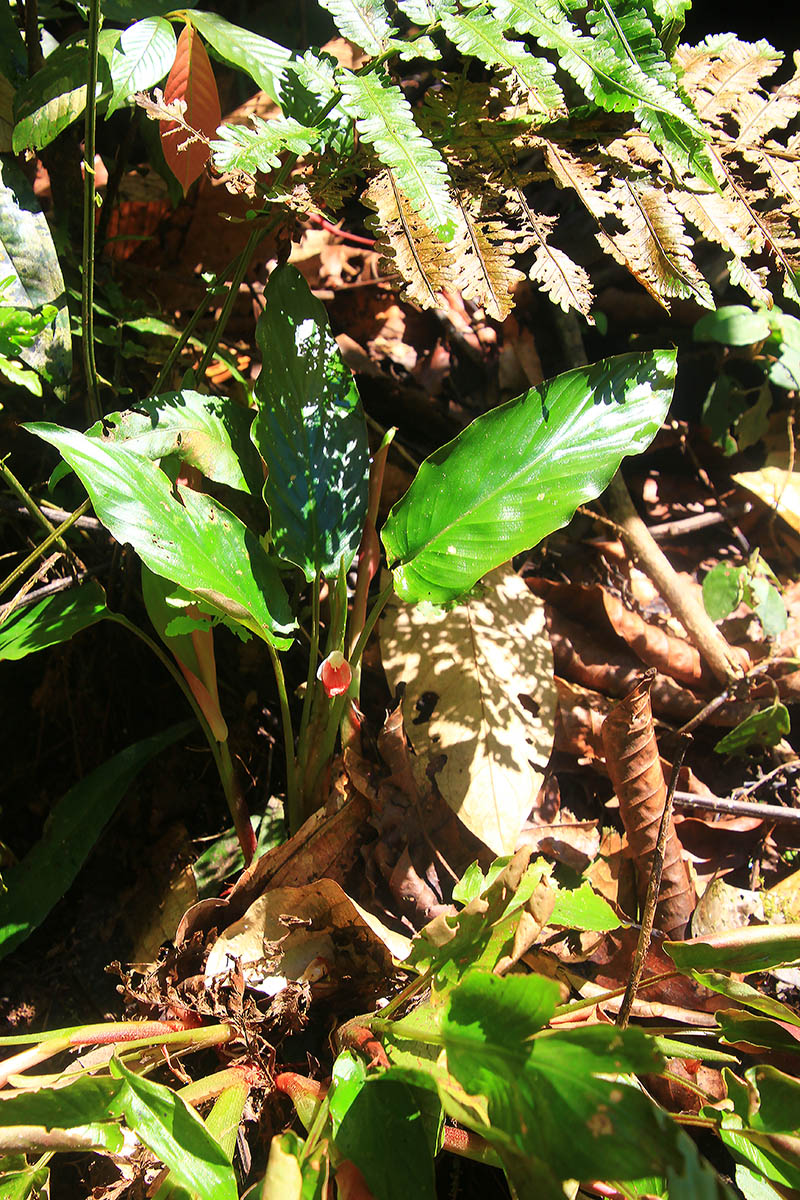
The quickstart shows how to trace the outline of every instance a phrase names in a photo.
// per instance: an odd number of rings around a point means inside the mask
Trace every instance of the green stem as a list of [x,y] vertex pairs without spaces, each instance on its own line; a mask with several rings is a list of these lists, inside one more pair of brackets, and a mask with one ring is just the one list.
[[228,805],[243,855],[245,867],[249,865],[255,854],[257,842],[253,829],[249,811],[242,795],[236,771],[231,758],[228,739],[218,743],[220,776]]
[[27,569],[31,566],[70,528],[91,508],[91,502],[88,498],[41,543],[0,583],[0,596],[24,574]]
[[309,662],[298,740],[298,761],[305,762],[305,752],[310,714],[319,654],[320,630],[320,579],[318,574],[313,581],[312,590],[312,616],[309,655]]
[[258,244],[267,231],[263,229],[253,229],[245,246],[239,257],[217,322],[207,344],[196,372],[196,377],[200,380],[214,357],[216,350],[239,294],[239,289]]
[[84,146],[84,200],[82,254],[82,340],[87,392],[87,412],[89,424],[103,416],[99,398],[99,386],[94,349],[94,281],[95,197],[96,193],[94,164],[95,153],[96,99],[98,64],[98,43],[100,23],[100,0],[89,0],[88,67]]
[[16,477],[3,459],[0,459],[0,476],[21,501],[31,515],[42,527],[49,534],[56,534],[56,544],[71,558],[75,558],[74,553],[55,527],[39,507],[22,484]]
[[295,758],[293,729],[284,674],[279,657],[274,647],[267,641],[267,646],[272,663],[279,695],[285,748],[286,772],[286,788],[287,796],[286,809],[290,833],[296,832],[302,822],[297,783],[297,766]]

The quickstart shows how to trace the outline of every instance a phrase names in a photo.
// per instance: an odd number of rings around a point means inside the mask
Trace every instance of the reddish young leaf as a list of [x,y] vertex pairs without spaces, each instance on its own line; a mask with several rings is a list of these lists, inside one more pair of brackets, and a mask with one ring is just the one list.
[[[197,31],[187,22],[178,40],[175,59],[165,85],[164,100],[168,104],[175,100],[183,100],[186,105],[184,119],[188,125],[209,138],[213,138],[221,121],[221,111],[219,97],[211,63]],[[198,140],[174,120],[160,124],[161,143],[166,162],[181,185],[185,195],[191,184],[201,173],[210,155],[210,148],[205,142]]]

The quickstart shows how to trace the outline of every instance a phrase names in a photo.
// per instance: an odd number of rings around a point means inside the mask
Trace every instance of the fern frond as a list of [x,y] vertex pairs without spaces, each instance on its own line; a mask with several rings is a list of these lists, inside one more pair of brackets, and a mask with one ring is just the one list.
[[785,148],[769,143],[764,147],[761,160],[762,168],[769,173],[773,189],[785,197],[790,211],[800,221],[800,135],[794,135]]
[[455,285],[464,296],[482,307],[489,316],[502,321],[513,308],[513,292],[526,275],[515,266],[515,257],[528,245],[529,233],[523,229],[514,229],[508,218],[513,215],[504,204],[504,196],[484,180],[463,180],[456,182],[457,202],[461,219],[455,239],[449,248],[455,268]]
[[589,276],[585,269],[575,262],[563,251],[551,244],[549,240],[556,223],[555,217],[533,212],[521,191],[518,198],[523,209],[526,223],[535,236],[536,252],[527,277],[533,282],[538,283],[551,300],[565,311],[577,310],[593,325],[590,314],[594,299]]
[[709,286],[694,262],[691,251],[692,245],[680,213],[661,189],[641,181],[622,178],[615,183],[609,195],[616,216],[626,228],[620,233],[610,234],[603,230],[597,234],[599,242],[616,260],[625,265],[653,297],[668,310],[670,298],[693,298],[708,308],[714,306]]
[[523,90],[530,111],[538,113],[548,120],[565,113],[563,94],[554,79],[555,69],[547,59],[532,55],[521,42],[507,39],[497,20],[482,6],[464,13],[444,13],[440,21],[446,35],[461,52],[476,58],[490,67],[497,67],[507,73],[514,91]]
[[415,123],[410,106],[402,91],[382,71],[359,75],[342,69],[338,77],[345,109],[355,118],[357,129],[363,141],[371,145],[379,159],[393,172],[397,185],[440,241],[447,242],[453,237],[457,223],[457,215],[449,190],[447,168],[441,156]]
[[589,213],[598,221],[611,212],[612,207],[607,198],[609,183],[604,171],[598,164],[588,157],[580,158],[561,144],[548,139],[542,139],[542,145],[546,165],[558,187],[573,189]]
[[368,223],[376,237],[376,247],[382,255],[381,264],[385,269],[397,271],[403,279],[403,296],[424,308],[438,306],[438,293],[453,287],[454,281],[452,269],[445,247],[399,189],[391,171],[385,170],[373,176],[362,198],[363,202],[375,212],[375,217],[368,218]]
[[320,0],[321,5],[331,14],[341,35],[356,44],[370,55],[377,56],[385,50],[387,41],[397,33],[390,20],[383,0]]
[[743,288],[757,304],[772,307],[772,298],[766,286],[767,268],[763,267],[752,268],[744,260],[764,247],[764,238],[750,217],[745,206],[736,202],[732,203],[729,195],[713,192],[705,193],[676,189],[672,196],[673,203],[706,239],[723,247],[730,255],[728,266],[731,282]]
[[742,92],[732,112],[732,117],[739,127],[733,145],[747,156],[748,148],[762,141],[775,131],[784,129],[797,115],[800,108],[800,55],[795,55],[796,70],[792,77],[768,94],[760,95],[753,92]]
[[399,9],[412,23],[423,26],[427,26],[440,19],[446,13],[452,12],[455,8],[455,0],[396,0]]
[[685,23],[685,14],[691,8],[692,0],[646,0],[645,6],[650,17],[657,29],[659,38],[666,54],[670,59],[676,47]]
[[742,94],[748,94],[758,87],[762,79],[774,74],[784,57],[765,41],[750,43],[739,41],[732,33],[708,37],[696,47],[680,46],[676,54],[676,62],[683,72],[682,84],[692,99],[698,116],[708,125],[721,130],[726,119],[740,101]]
[[252,126],[224,124],[217,130],[218,138],[210,143],[214,164],[219,170],[229,172],[242,172],[252,176],[259,172],[267,172],[280,165],[280,154],[287,151],[301,155],[307,154],[319,139],[319,131],[302,125],[292,118],[283,118],[267,121],[254,115],[250,118]]

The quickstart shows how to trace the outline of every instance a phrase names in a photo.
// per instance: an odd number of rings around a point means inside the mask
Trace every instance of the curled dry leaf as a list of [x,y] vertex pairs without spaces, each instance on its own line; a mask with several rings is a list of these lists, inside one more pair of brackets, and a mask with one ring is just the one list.
[[544,625],[544,613],[509,564],[486,575],[481,590],[448,612],[426,613],[422,606],[395,605],[387,611],[381,634],[382,657],[388,679],[394,688],[404,681],[407,733],[418,755],[427,760],[444,759],[436,778],[443,797],[468,828],[498,855],[512,852],[521,828],[536,799],[552,747],[556,698],[551,651]]
[[[620,804],[620,810],[637,873],[637,888],[641,904],[646,893],[666,795],[666,785],[656,742],[649,696],[650,678],[646,676],[624,699],[614,706],[603,726],[603,740],[608,771]],[[671,816],[664,856],[660,894],[655,916],[655,926],[674,939],[681,937],[690,919],[695,903],[694,889],[684,864],[674,824]]]

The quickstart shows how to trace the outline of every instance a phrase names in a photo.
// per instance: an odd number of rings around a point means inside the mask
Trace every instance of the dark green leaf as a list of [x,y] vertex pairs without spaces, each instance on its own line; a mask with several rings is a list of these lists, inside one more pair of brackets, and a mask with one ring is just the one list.
[[780,1020],[800,1025],[800,1015],[788,1006],[768,995],[763,991],[749,985],[743,981],[718,972],[707,972],[693,971],[692,975],[700,985],[724,995],[738,1003]]
[[291,643],[287,635],[293,627],[288,599],[274,562],[266,553],[257,537],[227,509],[204,494],[182,487],[173,488],[165,474],[151,461],[125,448],[117,447],[55,425],[41,423],[24,426],[57,448],[84,483],[99,518],[121,544],[130,543],[151,570],[179,584],[213,610],[237,621],[267,641],[283,649]]
[[490,973],[470,972],[450,996],[442,1028],[448,1069],[469,1095],[487,1097],[490,1128],[482,1130],[491,1142],[497,1130],[509,1147],[546,1165],[560,1179],[610,1178],[627,1179],[663,1170],[673,1157],[678,1128],[660,1118],[656,1109],[639,1090],[613,1077],[627,1072],[657,1071],[662,1061],[647,1037],[637,1029],[623,1031],[600,1025],[566,1031],[549,1031],[537,1034],[543,1015],[533,977],[511,976],[500,978]]
[[50,382],[57,393],[61,392],[69,380],[72,362],[71,340],[63,277],[47,221],[28,181],[14,160],[5,156],[0,158],[0,250],[4,261],[1,276],[14,275],[14,280],[4,293],[4,303],[22,309],[36,310],[53,303],[59,310],[55,325],[44,328],[33,344],[21,350],[21,358]]
[[334,1144],[343,1157],[353,1162],[360,1169],[374,1200],[407,1200],[410,1196],[422,1200],[435,1200],[434,1169],[434,1151],[425,1117],[429,1094],[402,1081],[377,1077],[366,1081],[352,1101],[334,1137]]
[[703,601],[707,612],[712,621],[721,621],[737,608],[742,599],[744,578],[747,572],[745,567],[735,567],[725,562],[719,562],[705,577],[703,583]]
[[675,355],[667,350],[650,353],[624,355],[563,374],[478,418],[457,437],[425,460],[407,493],[392,509],[381,534],[398,593],[404,600],[445,603],[464,594],[487,572],[569,522],[578,505],[587,503],[603,492],[625,455],[641,452],[651,442],[668,410],[674,381]]
[[761,312],[755,312],[743,304],[723,307],[703,315],[694,327],[693,334],[694,340],[698,342],[707,342],[711,341],[727,345],[752,345],[765,340],[770,334],[770,325],[767,315]]
[[366,514],[368,463],[366,428],[356,385],[350,371],[341,358],[324,309],[295,267],[284,267],[273,271],[265,292],[265,309],[257,325],[257,338],[264,362],[256,387],[259,409],[253,427],[253,439],[269,469],[263,493],[271,513],[271,533],[278,555],[301,568],[309,582],[319,573],[335,579],[343,563],[347,569],[357,551]]
[[15,610],[11,617],[0,626],[0,660],[18,660],[30,654],[67,640],[102,619],[107,613],[105,594],[102,587],[96,582],[90,582],[47,598],[34,605]]
[[777,701],[769,707],[750,715],[715,744],[714,749],[717,753],[738,754],[745,754],[751,746],[774,746],[791,731],[791,721],[788,709]]
[[181,11],[198,30],[216,56],[224,62],[247,73],[270,98],[279,102],[287,65],[292,56],[288,49],[247,29],[234,25],[218,14],[194,9],[186,9]]
[[724,1033],[723,1044],[734,1045],[744,1043],[789,1054],[800,1055],[800,1029],[796,1024],[779,1021],[769,1017],[748,1013],[734,1009],[719,1011],[715,1016]]
[[123,1082],[123,1086],[108,1110],[123,1117],[139,1138],[171,1171],[176,1182],[182,1184],[202,1200],[237,1200],[238,1192],[232,1167],[223,1150],[193,1109],[169,1088],[139,1076],[128,1070],[118,1058],[113,1058],[110,1065],[111,1073]]
[[4,1200],[26,1200],[30,1197],[37,1197],[46,1189],[49,1178],[49,1168],[28,1167],[23,1170],[5,1173],[0,1168],[0,1193]]
[[759,1098],[758,1110],[752,1115],[753,1126],[765,1132],[795,1134],[800,1130],[800,1082],[796,1077],[788,1075],[774,1067],[766,1065],[751,1067],[746,1073],[746,1078],[756,1087]]
[[43,836],[21,862],[4,871],[4,881],[8,890],[0,896],[0,959],[6,955],[38,926],[71,885],[97,839],[133,780],[148,761],[194,727],[194,722],[184,722],[148,739],[135,743],[92,772],[73,787],[57,804],[51,814]]
[[[261,460],[249,437],[253,413],[227,397],[217,397],[186,389],[139,401],[133,409],[108,414],[86,431],[85,436],[99,440],[107,445],[118,446],[153,460],[173,455],[183,462],[195,467],[208,479],[254,495],[260,494],[263,484],[263,472]],[[51,489],[70,469],[63,464],[52,474]]]
[[787,965],[800,958],[800,924],[751,926],[681,942],[664,942],[664,948],[680,971],[705,970],[725,970],[746,974]]

